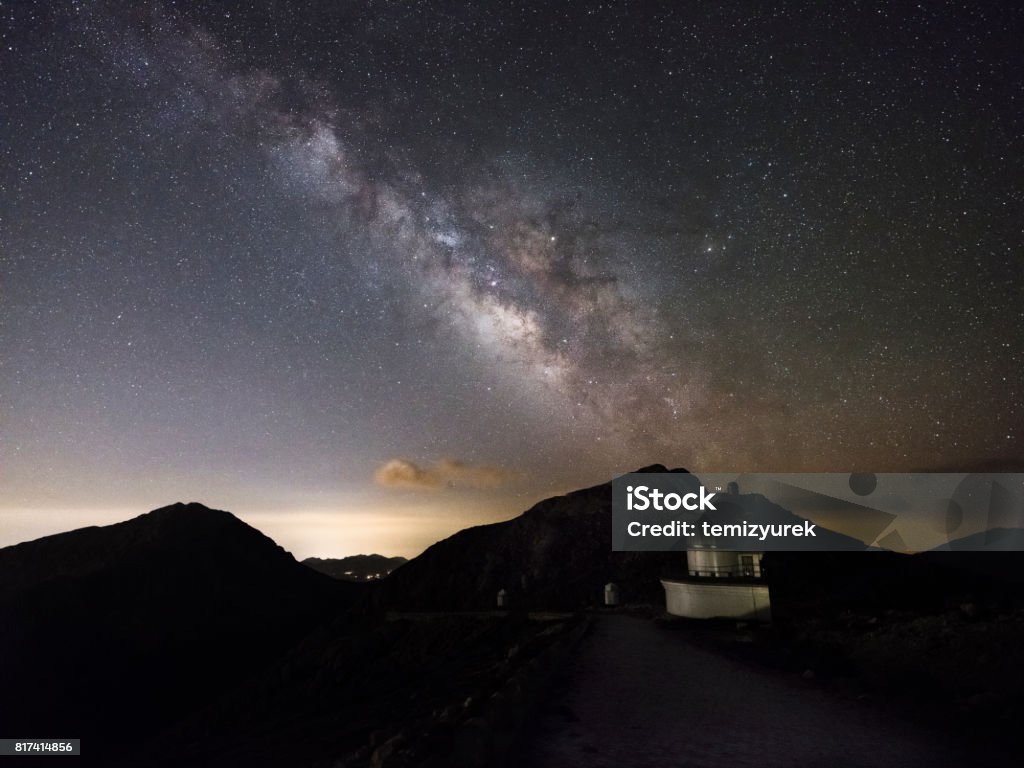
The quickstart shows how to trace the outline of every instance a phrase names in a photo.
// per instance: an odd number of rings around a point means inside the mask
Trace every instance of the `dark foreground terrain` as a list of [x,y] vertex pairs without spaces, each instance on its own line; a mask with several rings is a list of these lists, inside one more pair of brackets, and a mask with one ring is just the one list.
[[[317,573],[231,514],[180,503],[117,525],[72,532],[0,549],[0,737],[81,737],[85,764],[136,766],[370,766],[635,765],[999,765],[1006,749],[1024,749],[1016,724],[1024,715],[1024,589],[1021,553],[936,553],[917,557],[875,552],[775,553],[766,558],[774,612],[772,627],[657,621],[657,606],[643,620],[620,617],[599,607],[604,583],[617,582],[627,603],[663,604],[659,576],[679,568],[683,553],[611,553],[609,488],[606,484],[542,502],[515,520],[456,533],[379,581],[352,584]],[[507,590],[511,610],[494,611],[497,589]]]
[[496,613],[399,615],[368,611],[368,587],[331,579],[302,565],[267,538],[228,513],[180,503],[117,525],[71,532],[0,550],[0,721],[7,738],[56,733],[83,740],[83,762],[104,765],[369,765],[385,756],[417,764],[458,749],[479,755],[472,718],[494,717],[489,700],[501,690],[510,707],[524,710],[538,683],[548,650],[559,645],[577,622],[567,617]]

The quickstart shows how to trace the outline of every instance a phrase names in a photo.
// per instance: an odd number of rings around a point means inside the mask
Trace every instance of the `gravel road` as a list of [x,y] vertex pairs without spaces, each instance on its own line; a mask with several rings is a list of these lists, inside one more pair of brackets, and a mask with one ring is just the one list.
[[992,755],[966,754],[941,743],[942,739],[915,726],[887,718],[877,708],[840,698],[801,678],[754,668],[685,642],[685,633],[668,631],[647,620],[615,615],[600,617],[570,663],[568,688],[557,694],[535,730],[521,762],[525,765],[555,768],[667,768],[671,767],[758,768],[845,768],[877,766],[986,766],[1003,764]]

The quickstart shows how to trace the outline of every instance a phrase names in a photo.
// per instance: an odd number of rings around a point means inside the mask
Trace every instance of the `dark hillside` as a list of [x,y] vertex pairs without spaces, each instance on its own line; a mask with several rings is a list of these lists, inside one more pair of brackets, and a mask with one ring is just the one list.
[[336,582],[301,565],[273,541],[230,514],[195,504],[175,504],[114,526],[88,528],[0,549],[0,673],[5,693],[0,699],[0,721],[13,733],[38,731],[41,722],[52,732],[99,735],[128,734],[141,739],[164,727],[205,697],[231,685],[283,651],[319,623],[345,609],[361,592],[357,586]]

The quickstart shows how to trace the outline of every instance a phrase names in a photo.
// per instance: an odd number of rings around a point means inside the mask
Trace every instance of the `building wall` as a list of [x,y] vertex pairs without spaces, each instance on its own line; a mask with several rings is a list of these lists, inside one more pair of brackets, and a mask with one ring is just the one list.
[[759,552],[743,552],[708,549],[687,551],[688,572],[691,576],[714,577],[733,577],[744,575],[745,568],[741,565],[741,557],[749,557],[751,571],[749,575],[755,578],[761,577],[761,560],[763,553]]
[[767,585],[744,583],[703,583],[661,580],[666,594],[666,610],[673,615],[692,618],[714,618],[723,617],[748,620],[771,621],[770,599]]

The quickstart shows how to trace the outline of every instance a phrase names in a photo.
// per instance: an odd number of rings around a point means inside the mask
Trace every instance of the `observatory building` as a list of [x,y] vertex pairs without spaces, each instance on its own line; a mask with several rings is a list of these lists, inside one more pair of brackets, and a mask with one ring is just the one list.
[[713,549],[696,549],[687,551],[687,576],[661,579],[666,594],[666,610],[673,615],[692,618],[728,618],[766,622],[772,619],[768,586],[765,582],[761,561],[763,553],[728,551]]

